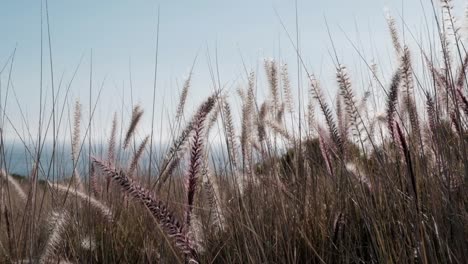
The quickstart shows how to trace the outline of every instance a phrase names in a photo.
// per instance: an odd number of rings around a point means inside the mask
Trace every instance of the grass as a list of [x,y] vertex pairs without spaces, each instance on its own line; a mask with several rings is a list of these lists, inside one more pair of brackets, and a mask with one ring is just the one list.
[[[241,115],[238,127],[231,112],[234,93],[218,90],[203,102],[192,116],[184,113],[193,67],[181,94],[173,126],[174,139],[164,157],[160,159],[152,155],[152,135],[140,139],[135,135],[145,111],[139,106],[134,106],[127,128],[119,125],[115,114],[106,150],[83,152],[81,104],[75,103],[70,161],[74,168],[70,178],[56,177],[60,170],[46,171],[39,165],[27,177],[9,175],[8,170],[0,172],[0,262],[5,263],[306,263],[464,263],[468,256],[468,197],[466,193],[468,181],[467,135],[468,123],[467,77],[468,56],[456,30],[448,26],[454,21],[449,1],[444,1],[439,29],[442,57],[436,60],[430,51],[413,52],[400,41],[395,20],[389,15],[388,24],[398,64],[391,77],[379,79],[373,66],[367,69],[374,80],[371,85],[386,92],[385,104],[370,106],[369,100],[378,101],[369,92],[360,97],[346,66],[336,61],[336,77],[338,90],[334,106],[325,98],[322,86],[313,74],[308,74],[308,106],[296,108],[287,66],[273,60],[265,60],[268,97],[263,102],[256,97],[258,73],[250,72],[245,89],[239,89]],[[209,133],[217,130],[223,138],[222,155],[214,155]],[[414,70],[413,57],[419,54],[426,68],[421,73]],[[89,169],[79,170],[79,161],[90,161]],[[8,160],[2,138],[2,164]],[[31,160],[40,160],[40,154],[31,153]]]

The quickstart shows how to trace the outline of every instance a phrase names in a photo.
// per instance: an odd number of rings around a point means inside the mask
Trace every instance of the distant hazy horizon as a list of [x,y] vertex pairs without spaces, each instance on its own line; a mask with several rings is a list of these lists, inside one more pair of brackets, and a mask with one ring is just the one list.
[[[6,169],[10,174],[15,174],[23,176],[29,176],[37,156],[37,151],[36,146],[28,145],[27,148],[21,142],[7,141],[4,146],[6,161],[1,160],[0,168]],[[55,159],[56,168],[60,177],[70,177],[74,166],[72,161],[71,146],[71,142],[56,142]],[[42,171],[39,173],[41,177],[52,174],[46,172],[51,168],[51,163],[53,142],[45,142],[42,146],[41,157]],[[159,163],[165,156],[170,145],[169,142],[153,142],[153,152],[152,157],[155,164]],[[226,159],[227,155],[225,149],[215,142],[209,145],[211,155],[210,162],[217,162],[221,164],[221,159]],[[88,170],[88,162],[87,158],[89,149],[88,143],[84,143],[80,150],[79,161],[77,167],[80,172],[84,172]],[[97,157],[106,157],[108,148],[107,143],[92,143],[91,150],[91,155]],[[117,158],[123,164],[127,163],[130,157],[131,153],[127,152],[121,152],[117,151]],[[141,166],[148,167],[148,152],[145,152],[141,160]],[[141,143],[139,139],[134,142],[137,146]],[[158,168],[155,168],[154,173],[159,173]],[[116,147],[120,147],[119,142]]]

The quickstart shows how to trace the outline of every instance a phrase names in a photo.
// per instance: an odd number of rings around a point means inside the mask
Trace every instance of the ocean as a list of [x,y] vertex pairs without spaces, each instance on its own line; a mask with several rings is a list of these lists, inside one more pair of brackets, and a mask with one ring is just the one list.
[[[39,178],[53,178],[58,179],[70,177],[72,174],[74,166],[72,159],[71,148],[69,143],[65,144],[57,144],[53,153],[53,145],[50,143],[43,146],[40,157],[40,161]],[[4,149],[0,148],[0,168],[5,170],[10,174],[15,174],[23,176],[30,176],[37,156],[36,146],[30,146],[26,147],[22,144],[4,143]],[[162,161],[166,155],[169,146],[166,144],[158,144],[153,147],[153,153],[152,158],[153,162],[154,174],[158,173],[158,165],[162,164]],[[226,163],[227,155],[223,149],[219,147],[211,147],[209,152],[210,154],[209,162],[218,168]],[[85,175],[89,168],[89,149],[87,145],[82,147],[76,167],[81,175]],[[91,157],[107,159],[107,146],[97,144],[92,146],[91,151]],[[119,151],[117,145],[116,158],[121,166],[125,166],[131,158],[133,151]],[[146,147],[146,151],[143,155],[139,164],[147,168],[149,163],[149,147]],[[54,160],[51,159],[54,154]]]

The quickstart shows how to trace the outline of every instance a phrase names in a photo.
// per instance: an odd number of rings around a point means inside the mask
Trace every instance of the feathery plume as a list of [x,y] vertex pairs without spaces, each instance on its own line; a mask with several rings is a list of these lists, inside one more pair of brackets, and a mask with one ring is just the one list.
[[11,175],[7,174],[4,170],[0,170],[0,178],[3,178],[12,185],[17,194],[23,202],[26,202],[27,200],[27,196],[23,189],[20,185]]
[[399,70],[394,73],[389,90],[387,101],[387,122],[389,131],[393,139],[395,139],[394,130],[395,117],[397,101],[398,99],[398,89],[400,82],[401,78],[400,77],[400,72]]
[[268,112],[268,105],[266,101],[264,102],[263,102],[260,108],[260,109],[257,122],[257,132],[259,141],[261,142],[265,139],[266,135],[265,124],[265,120],[267,116]]
[[327,172],[330,174],[328,175],[334,176],[333,168],[332,165],[329,151],[327,147],[327,145],[324,140],[323,134],[323,130],[319,127],[318,133],[319,141],[319,145],[322,157],[323,157],[326,166]]
[[416,208],[419,213],[419,204],[417,186],[417,181],[415,173],[414,174],[410,151],[405,137],[402,131],[398,122],[395,122],[395,127],[398,137],[405,159],[408,170],[408,172],[411,182],[412,189],[414,196]]
[[340,94],[343,98],[344,103],[345,105],[345,109],[350,121],[350,124],[353,128],[354,132],[353,134],[358,137],[361,142],[361,136],[360,138],[362,127],[362,122],[358,112],[353,91],[352,92],[351,82],[348,75],[346,67],[343,65],[339,65],[337,69],[337,75],[336,75],[340,90]]
[[214,95],[208,98],[198,109],[194,116],[186,126],[179,137],[174,141],[165,158],[163,164],[164,164],[160,173],[158,183],[158,189],[160,189],[162,185],[172,173],[179,163],[181,155],[184,153],[185,147],[187,145],[187,141],[191,133],[194,129],[194,125],[196,121],[196,118],[203,114],[206,116],[211,111],[215,104],[216,96]]
[[458,96],[459,96],[462,103],[462,108],[466,116],[468,117],[468,100],[465,96],[461,90],[462,89],[456,89]]
[[191,84],[192,72],[191,70],[189,74],[189,75],[185,81],[183,87],[180,97],[176,112],[176,120],[179,121],[183,114],[187,96],[188,95],[188,91]]
[[314,101],[314,92],[312,88],[312,86],[311,84],[308,90],[308,95],[307,114],[307,119],[309,131],[312,132],[314,129],[314,119],[315,119],[313,99]]
[[80,175],[77,169],[78,159],[79,150],[80,146],[80,133],[81,111],[81,105],[78,100],[75,103],[74,118],[74,122],[72,140],[72,159],[74,168],[73,169],[73,173],[72,177],[75,183],[78,187],[80,190],[84,190],[84,188],[82,184]]
[[372,191],[372,185],[368,177],[360,171],[354,163],[350,162],[347,162],[345,166],[347,171],[354,177],[355,177],[357,181],[365,186],[366,186],[369,191]]
[[332,112],[326,101],[324,97],[319,83],[316,79],[314,75],[309,76],[311,89],[315,98],[319,104],[319,106],[325,118],[326,123],[329,129],[330,135],[335,146],[339,150],[340,154],[344,153],[343,143],[342,139],[339,134],[337,126],[333,117]]
[[427,56],[427,55],[423,53],[424,59],[430,72],[431,72],[433,79],[434,80],[436,85],[440,90],[445,92],[448,86],[448,82],[446,76],[442,73],[440,69],[436,68],[433,63]]
[[451,43],[458,44],[458,42],[460,38],[459,33],[460,29],[456,18],[453,14],[453,5],[452,0],[441,0],[442,14],[443,29],[443,33],[447,39],[450,35],[451,39]]
[[466,55],[463,60],[463,61],[462,65],[459,68],[457,73],[456,84],[456,89],[463,89],[464,84],[467,76],[466,75],[466,71],[468,67],[468,55]]
[[127,148],[130,142],[130,140],[135,131],[136,128],[143,114],[143,110],[141,109],[139,105],[136,105],[133,110],[132,113],[131,121],[127,131],[126,134],[124,142],[123,147],[125,150]]
[[117,115],[118,114],[114,113],[112,124],[111,133],[108,144],[108,161],[109,163],[113,163],[115,160],[115,150],[116,142],[117,124]]
[[292,137],[291,137],[286,129],[282,126],[276,122],[269,120],[265,120],[265,122],[269,127],[273,129],[274,132],[280,135],[290,142],[292,141]]
[[402,82],[402,88],[404,93],[403,98],[404,104],[409,115],[412,132],[419,137],[420,131],[419,119],[415,103],[413,99],[414,94],[413,93],[413,89],[414,83],[412,74],[413,72],[411,63],[411,59],[409,50],[407,46],[405,46],[401,60],[401,68],[400,70]]
[[246,100],[243,102],[242,111],[241,137],[241,146],[242,156],[244,163],[244,165],[248,167],[248,165],[251,160],[250,145],[250,141],[252,134],[252,116],[254,109],[254,105],[253,82],[254,74],[251,72],[249,80],[249,87],[248,87]]
[[287,64],[283,64],[281,68],[281,73],[283,88],[284,96],[284,100],[286,109],[290,114],[294,113],[294,102],[291,89],[291,85],[288,71],[288,67]]
[[57,258],[56,254],[62,242],[64,233],[66,232],[65,228],[68,223],[69,219],[69,214],[65,211],[59,212],[53,212],[51,219],[49,223],[52,228],[52,231],[48,239],[47,244],[40,258],[39,263],[44,264],[52,262],[52,259]]
[[283,122],[283,120],[285,109],[285,105],[286,104],[282,103],[277,111],[276,116],[276,122],[280,124],[284,123]]
[[206,252],[205,243],[205,236],[203,230],[203,226],[199,217],[198,214],[193,214],[192,217],[192,222],[190,226],[189,235],[191,236],[191,240],[193,241],[194,248],[196,248],[197,252],[202,253]]
[[148,142],[149,138],[149,136],[146,136],[144,140],[141,143],[137,150],[134,154],[127,173],[128,173],[129,177],[132,177],[137,167],[139,161]]
[[371,92],[369,91],[365,91],[363,96],[360,101],[357,107],[358,111],[365,111],[369,97],[371,96]]
[[101,192],[101,188],[98,182],[98,181],[94,164],[91,164],[90,175],[90,183],[92,192],[95,197],[99,197],[99,196]]
[[220,117],[221,107],[217,105],[222,102],[221,100],[221,98],[216,101],[216,105],[213,107],[213,111],[211,111],[211,112],[208,119],[206,127],[206,134],[208,138],[208,136],[211,130],[215,124],[218,119],[219,115]]
[[100,212],[105,219],[110,222],[114,221],[113,220],[113,214],[110,208],[101,202],[87,194],[86,194],[68,186],[66,186],[58,184],[54,184],[49,182],[49,185],[55,189],[63,193],[73,195],[79,199],[85,202],[87,202],[99,212]]
[[345,139],[348,138],[349,121],[348,117],[344,112],[342,108],[342,98],[339,93],[338,95],[337,93],[336,100],[336,110],[337,120],[338,130],[341,138]]
[[448,71],[451,69],[453,60],[451,50],[453,44],[458,45],[458,38],[457,33],[458,29],[454,27],[455,23],[455,19],[452,15],[452,4],[450,0],[441,0],[442,8],[442,32],[439,33],[441,41],[441,45],[443,58],[444,68]]
[[72,154],[73,162],[77,164],[79,150],[80,144],[80,132],[81,112],[81,105],[78,100],[75,102],[74,119],[73,131],[72,142]]
[[186,175],[187,183],[187,206],[185,212],[185,222],[188,227],[190,227],[191,221],[191,217],[193,209],[195,193],[197,188],[200,169],[203,157],[204,145],[204,135],[203,135],[205,123],[205,119],[212,109],[214,105],[214,100],[212,100],[210,104],[204,105],[202,109],[197,114],[194,119],[193,128],[194,133],[191,145],[190,154],[190,162],[188,170]]
[[370,66],[370,70],[372,74],[372,79],[376,82],[378,82],[379,78],[378,80],[378,65],[374,62],[372,62]]
[[158,189],[160,189],[163,183],[164,183],[177,167],[179,164],[181,156],[185,153],[186,148],[188,139],[193,127],[192,121],[184,128],[184,129],[180,135],[173,143],[173,144],[166,155],[165,160],[164,158],[162,169],[160,174],[158,178]]
[[464,17],[462,26],[462,30],[461,34],[464,38],[464,41],[467,41],[468,39],[468,5],[465,5],[464,12]]
[[231,161],[235,168],[236,166],[237,168],[237,162],[238,144],[236,140],[236,133],[234,125],[230,106],[227,100],[223,100],[223,114],[225,119],[226,133],[228,144],[228,150],[230,153]]
[[402,50],[402,48],[399,39],[398,31],[396,27],[396,23],[395,20],[388,10],[385,11],[386,15],[387,25],[389,29],[392,40],[393,46],[397,54],[400,54]]
[[238,95],[241,100],[242,104],[246,99],[246,95],[244,90],[240,87],[239,86],[236,90],[236,91]]
[[97,164],[99,168],[121,186],[122,190],[143,204],[149,211],[161,227],[167,236],[173,239],[174,243],[181,251],[183,253],[187,255],[190,261],[194,263],[199,263],[198,259],[198,255],[184,229],[184,227],[167,208],[160,200],[150,194],[150,192],[136,183],[131,179],[125,175],[123,171],[117,171],[116,169],[112,168],[105,163],[99,160],[93,159],[93,162]]
[[436,131],[436,118],[437,118],[436,114],[436,110],[435,106],[434,101],[431,96],[427,93],[426,96],[426,107],[428,119],[429,126],[431,131],[434,132]]
[[278,77],[278,70],[277,63],[272,59],[267,59],[269,60],[265,60],[265,68],[270,89],[270,94],[273,104],[272,106],[275,113],[278,110],[279,104],[279,98]]
[[210,172],[207,162],[204,162],[204,165],[202,173],[203,175],[203,188],[207,196],[208,201],[212,210],[214,213],[214,219],[213,223],[217,225],[221,231],[225,229],[225,220],[223,210],[221,206],[221,203],[219,187],[215,179]]
[[96,240],[92,237],[88,235],[82,239],[80,244],[81,248],[82,248],[88,251],[94,251],[96,248]]

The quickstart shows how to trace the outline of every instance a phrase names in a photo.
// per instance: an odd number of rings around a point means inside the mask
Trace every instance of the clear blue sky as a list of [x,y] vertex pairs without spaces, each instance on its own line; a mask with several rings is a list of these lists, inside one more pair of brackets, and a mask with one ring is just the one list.
[[[294,1],[276,0],[249,0],[227,1],[220,0],[180,1],[164,1],[92,0],[68,1],[48,0],[55,89],[57,89],[63,73],[63,84],[69,84],[74,69],[84,54],[83,62],[71,87],[70,100],[81,99],[87,117],[90,62],[89,58],[91,49],[93,54],[93,84],[95,94],[105,78],[104,88],[96,117],[106,123],[102,127],[98,124],[96,133],[107,132],[113,111],[119,110],[123,96],[125,101],[125,112],[130,112],[129,71],[131,67],[133,86],[133,101],[141,103],[146,110],[145,125],[149,125],[154,71],[157,10],[160,6],[160,46],[156,106],[156,129],[162,116],[166,118],[172,114],[184,78],[187,74],[194,59],[198,55],[188,109],[193,109],[213,88],[209,72],[209,58],[214,63],[216,49],[220,72],[221,84],[234,90],[245,82],[245,74],[242,57],[248,70],[256,70],[258,66],[262,75],[261,61],[266,57],[279,58],[291,65],[291,72],[295,73],[295,53],[275,13],[275,8],[291,34],[295,35],[295,16]],[[375,59],[385,69],[390,69],[393,57],[385,20],[384,7],[388,8],[399,23],[402,15],[409,28],[419,34],[425,22],[421,5],[426,8],[426,14],[431,15],[430,0],[332,0],[324,1],[298,0],[301,52],[310,70],[316,73],[326,81],[334,77],[334,68],[330,57],[331,45],[326,31],[325,18],[328,22],[340,59],[352,69],[362,67],[362,63],[345,36],[346,33],[362,49],[367,60]],[[16,46],[16,53],[12,74],[12,85],[33,133],[39,107],[41,16],[41,0],[2,0],[0,4],[0,67],[4,64]],[[47,103],[51,101],[51,82],[46,23],[44,23],[44,65],[43,80]],[[20,112],[11,90],[7,106],[7,114],[18,129],[24,130],[25,126],[20,119]],[[3,101],[8,75],[7,68],[1,75]],[[6,134],[13,135],[11,126],[7,126]],[[462,1],[455,1],[456,7],[463,8]]]

